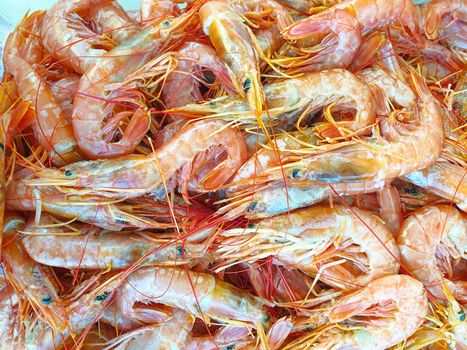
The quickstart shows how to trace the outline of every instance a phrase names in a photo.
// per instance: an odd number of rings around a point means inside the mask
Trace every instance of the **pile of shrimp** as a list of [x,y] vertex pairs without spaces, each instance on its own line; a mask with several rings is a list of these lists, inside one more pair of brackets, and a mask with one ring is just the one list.
[[264,350],[295,349],[463,349],[467,348],[467,0],[141,0],[138,10],[125,10],[116,0],[58,0],[50,9],[27,13],[6,40],[3,52],[4,73],[0,88],[0,219],[1,223],[0,308],[0,349],[260,349]]

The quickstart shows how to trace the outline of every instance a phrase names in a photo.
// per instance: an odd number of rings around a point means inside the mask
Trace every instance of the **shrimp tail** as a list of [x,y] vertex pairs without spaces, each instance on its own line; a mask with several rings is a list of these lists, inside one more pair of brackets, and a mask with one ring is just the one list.
[[144,136],[149,129],[151,121],[151,116],[146,107],[141,107],[136,110],[122,136],[121,143],[129,145],[133,150]]
[[213,169],[202,179],[201,183],[203,188],[208,191],[212,191],[219,188],[224,184],[234,175],[234,171],[238,166],[237,162],[233,160],[229,159],[219,164]]
[[373,33],[365,38],[362,43],[355,56],[352,63],[348,68],[352,72],[358,71],[364,68],[371,63],[374,56],[380,49],[383,45],[385,41],[385,35],[382,33]]

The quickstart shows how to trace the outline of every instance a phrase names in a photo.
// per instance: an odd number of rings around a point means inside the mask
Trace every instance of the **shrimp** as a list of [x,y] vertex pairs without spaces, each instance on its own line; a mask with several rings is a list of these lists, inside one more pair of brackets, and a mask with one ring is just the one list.
[[116,300],[119,310],[132,318],[136,316],[132,306],[137,302],[154,302],[182,309],[195,316],[203,319],[207,322],[206,316],[214,319],[221,320],[226,323],[233,322],[237,325],[241,322],[242,324],[260,327],[267,324],[269,319],[268,315],[264,310],[264,306],[271,306],[268,302],[215,278],[211,275],[192,271],[181,268],[148,268],[139,269],[130,275],[127,283],[120,287]]
[[64,308],[58,296],[51,278],[50,271],[46,268],[36,263],[26,252],[16,232],[22,229],[25,223],[23,219],[18,216],[12,215],[7,215],[4,224],[3,231],[6,242],[3,247],[2,252],[2,261],[7,276],[14,286],[16,290],[26,297],[40,317],[46,320],[49,325],[56,331],[63,331],[67,324],[67,316]]
[[140,0],[140,12],[142,21],[152,20],[161,17],[170,15],[174,16],[174,17],[178,15],[179,9],[177,5],[179,3],[186,3],[186,1],[180,0]]
[[[154,54],[164,49],[164,45],[177,38],[183,28],[189,24],[195,13],[196,7],[175,19],[162,21],[158,24],[144,28],[131,38],[100,57],[98,61],[88,69],[80,80],[79,91],[75,97],[72,119],[73,129],[80,148],[90,159],[107,158],[112,158],[132,153],[146,133],[150,125],[150,116],[144,101],[141,101],[141,94],[137,91],[123,92],[108,87],[124,82],[128,75],[146,64]],[[118,142],[111,142],[105,133],[106,129],[105,120],[112,125],[122,118],[128,116],[129,112],[131,116],[130,121]],[[124,102],[123,111],[113,114],[114,109],[109,99],[116,102],[120,99]]]
[[380,208],[379,211],[380,216],[390,230],[394,234],[398,234],[400,229],[403,218],[402,215],[402,209],[401,202],[397,188],[391,185],[389,185],[376,192],[377,196],[378,203]]
[[287,183],[285,186],[283,182],[275,183],[264,188],[254,189],[250,189],[231,195],[231,199],[224,201],[228,203],[221,207],[215,214],[222,215],[229,219],[233,219],[239,216],[244,216],[250,219],[256,219],[265,218],[286,213],[293,210],[306,207],[323,201],[332,197],[338,197],[355,195],[375,192],[383,189],[386,183],[382,181],[377,182],[370,181],[358,183],[338,183],[331,185],[327,184]]
[[182,106],[200,101],[203,97],[199,88],[199,79],[197,71],[202,67],[209,68],[220,81],[224,88],[228,91],[232,91],[233,87],[226,67],[217,55],[214,49],[204,44],[193,42],[188,42],[181,47],[177,52],[177,59],[178,63],[175,71],[168,75],[162,90],[162,98],[167,108]]
[[50,213],[57,216],[72,220],[78,220],[82,222],[92,224],[102,228],[118,231],[129,227],[152,228],[166,228],[171,225],[154,222],[151,220],[131,214],[121,209],[114,202],[110,202],[98,197],[90,197],[88,196],[71,198],[59,192],[56,188],[49,186],[43,186],[39,187],[29,186],[28,182],[32,175],[27,171],[22,170],[15,174],[13,180],[8,183],[5,194],[7,208],[20,211],[35,211],[39,214],[43,211]]
[[43,185],[51,182],[62,185],[61,190],[77,193],[101,195],[110,198],[132,198],[140,196],[146,193],[155,193],[159,190],[184,166],[191,163],[198,154],[206,151],[215,146],[223,148],[227,154],[227,159],[218,163],[216,167],[203,177],[199,186],[202,191],[211,191],[218,188],[231,178],[246,159],[246,145],[241,133],[237,130],[220,121],[197,121],[184,127],[166,143],[149,155],[132,155],[115,159],[79,162],[60,170],[44,169],[39,179],[30,181],[30,184]]
[[260,78],[258,54],[251,39],[252,33],[246,24],[244,24],[242,16],[228,2],[218,1],[210,1],[201,7],[199,13],[205,34],[209,36],[213,45],[219,56],[229,67],[235,77],[233,81],[237,91],[242,97],[246,96],[251,110],[260,115],[263,109],[262,104],[263,99]]
[[414,278],[404,275],[391,275],[375,280],[365,287],[339,299],[331,307],[327,313],[330,322],[344,324],[335,326],[330,326],[318,333],[308,334],[287,345],[283,350],[298,349],[370,349],[381,350],[386,349],[404,340],[415,332],[423,323],[428,312],[428,299],[422,284]]
[[404,178],[414,184],[425,189],[429,192],[433,193],[447,200],[454,202],[462,211],[467,212],[467,172],[463,167],[444,161],[438,161],[429,167],[428,167],[406,175]]
[[114,44],[102,35],[98,35],[89,28],[82,16],[88,15],[101,21],[97,24],[109,31],[111,38],[115,40],[123,39],[135,32],[134,28],[118,29],[122,26],[128,26],[131,22],[126,13],[115,0],[60,0],[45,14],[41,35],[45,48],[63,64],[80,74],[84,74],[88,69],[99,61],[99,57],[111,49]]
[[[311,37],[315,39],[317,43],[323,38],[321,45],[324,49],[310,60],[306,70],[320,70],[330,68],[344,68],[350,65],[361,43],[361,34],[365,35],[374,29],[399,20],[414,34],[418,32],[415,7],[411,0],[400,0],[389,2],[382,0],[351,0],[334,6],[322,12],[300,20],[294,23],[285,30],[284,34],[287,39],[293,40]],[[330,37],[326,35],[334,34]]]
[[23,101],[27,102],[34,112],[35,116],[32,126],[35,135],[39,142],[49,151],[52,162],[58,166],[82,159],[71,125],[67,120],[60,106],[55,99],[50,90],[43,81],[38,68],[42,60],[42,47],[37,37],[44,16],[43,12],[38,11],[25,18],[8,38],[5,47],[4,62],[6,72],[12,75],[18,87],[18,91]]
[[[435,0],[422,6],[422,11],[424,15],[420,17],[424,27],[425,33],[430,40],[438,39],[439,35],[449,42],[463,49],[465,49],[467,45],[467,41],[465,37],[465,20],[467,13],[467,1],[463,0]],[[460,23],[460,28],[456,28],[456,23]],[[452,26],[455,30],[450,30]],[[442,25],[447,22],[447,25]]]
[[105,349],[117,349],[121,350],[126,349],[139,349],[149,347],[154,350],[171,348],[182,349],[196,349],[211,350],[218,349],[219,347],[233,349],[253,341],[246,327],[222,327],[211,337],[196,337],[192,335],[192,329],[195,318],[188,313],[179,309],[175,309],[169,319],[160,324],[152,325],[140,328],[122,335],[109,341]]
[[51,93],[55,100],[59,105],[68,123],[71,123],[71,118],[73,107],[73,103],[74,97],[79,85],[80,76],[76,74],[71,74],[67,76],[62,78],[55,82],[48,84]]
[[262,220],[254,224],[250,224],[251,228],[246,229],[242,228],[229,230],[222,232],[223,239],[218,251],[219,256],[228,259],[222,266],[228,266],[238,260],[250,262],[262,258],[275,255],[279,262],[298,269],[314,276],[326,283],[341,289],[355,289],[368,284],[372,280],[387,275],[397,273],[399,269],[398,259],[399,254],[397,245],[391,233],[385,226],[381,219],[376,216],[357,208],[348,209],[343,207],[330,208],[317,206],[299,210],[291,213]]
[[372,139],[355,141],[336,146],[332,144],[317,152],[318,154],[300,158],[299,160],[268,169],[258,173],[251,179],[242,179],[242,183],[253,183],[258,184],[265,181],[282,180],[284,177],[296,181],[325,181],[329,183],[391,180],[432,165],[437,159],[443,150],[445,137],[443,123],[443,111],[422,80],[412,75],[413,80],[419,96],[419,102],[420,108],[410,113],[415,115],[404,125],[391,125],[387,123],[383,124],[384,137],[376,135]]
[[63,232],[63,227],[52,226],[57,220],[46,214],[42,214],[40,225],[36,225],[32,220],[23,230],[25,234],[22,239],[24,247],[31,258],[40,263],[45,265],[72,269],[76,268],[85,269],[119,269],[127,267],[137,262],[141,265],[172,265],[187,264],[193,259],[200,259],[207,254],[203,245],[179,243],[173,240],[153,239],[145,238],[145,232],[127,232],[114,233],[86,225],[78,225],[74,228],[75,232],[79,232],[83,235],[71,235],[73,231],[67,237]]
[[[261,117],[263,121],[277,122],[289,114],[293,118],[302,111],[312,112],[321,107],[335,104],[346,109],[356,110],[354,122],[341,121],[336,124],[340,127],[363,132],[374,123],[375,116],[374,109],[374,101],[369,87],[360,79],[346,70],[337,69],[320,72],[307,74],[300,77],[272,83],[264,87],[265,99],[265,104],[269,113],[263,113]],[[251,120],[255,120],[245,103],[237,97],[215,99],[199,105],[194,104],[168,110],[171,112],[206,115],[227,120],[236,120],[247,123]]]
[[455,281],[454,276],[457,263],[464,271],[467,257],[467,242],[465,233],[467,232],[467,218],[454,208],[444,205],[425,207],[415,212],[404,221],[397,241],[401,254],[401,258],[404,265],[412,275],[421,281],[436,298],[445,300],[442,285],[445,284],[456,299],[463,303],[467,302],[467,286],[465,280]]

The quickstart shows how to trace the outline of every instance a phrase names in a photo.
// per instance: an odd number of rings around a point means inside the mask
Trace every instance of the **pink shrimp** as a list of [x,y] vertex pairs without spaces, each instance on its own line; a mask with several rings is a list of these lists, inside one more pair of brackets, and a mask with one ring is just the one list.
[[13,33],[9,35],[5,47],[4,61],[6,72],[12,75],[18,87],[18,92],[24,102],[28,102],[35,115],[32,125],[36,139],[49,151],[52,162],[57,165],[63,165],[83,158],[78,149],[77,144],[70,124],[67,120],[60,106],[47,86],[39,72],[39,67],[42,60],[42,47],[37,34],[42,26],[43,12],[35,12],[23,20]]
[[401,254],[401,258],[404,265],[412,275],[421,281],[435,297],[443,300],[447,299],[442,289],[445,283],[450,291],[458,301],[464,304],[467,300],[467,282],[463,279],[455,281],[453,277],[455,273],[456,264],[459,264],[460,273],[464,272],[467,260],[467,241],[466,237],[467,227],[467,218],[454,208],[445,205],[427,206],[409,216],[404,222],[397,240]]
[[423,324],[428,313],[428,299],[422,284],[414,278],[404,275],[391,275],[375,280],[365,287],[339,299],[330,308],[327,313],[330,322],[340,324],[320,331],[314,334],[308,334],[287,345],[284,350],[313,348],[318,350],[331,349],[365,349],[384,350],[403,341],[410,336]]
[[[81,17],[92,17],[100,20],[99,25],[103,26],[103,29],[110,30],[109,34],[114,40],[123,39],[135,32],[135,28],[126,28],[118,30],[122,25],[131,24],[131,21],[117,2],[112,0],[60,0],[46,13],[44,20],[44,24],[41,35],[44,45],[49,52],[54,56],[63,64],[75,70],[77,73],[82,74],[87,71],[90,67],[98,62],[100,56],[110,49],[114,44],[104,37],[95,33],[87,26],[85,20]],[[115,24],[117,30],[111,30]]]
[[[221,264],[223,268],[239,261],[253,262],[261,258],[275,256],[278,262],[298,269],[340,289],[355,289],[365,285],[377,278],[399,272],[399,266],[397,262],[399,254],[396,242],[380,218],[368,212],[354,208],[315,206],[262,220],[257,223],[251,223],[249,228],[227,230],[221,233],[222,241],[216,253],[227,260]],[[352,268],[345,264],[348,256],[348,263],[355,264]]]
[[119,290],[116,302],[120,310],[131,317],[137,316],[132,306],[137,302],[154,302],[182,309],[197,317],[208,317],[228,322],[233,321],[242,322],[246,325],[256,326],[257,327],[268,323],[269,318],[263,307],[271,305],[267,301],[256,297],[246,291],[237,288],[217,279],[211,275],[204,273],[199,273],[181,268],[140,268],[128,277],[128,282],[122,286]]
[[[361,43],[361,34],[365,35],[374,29],[399,20],[415,34],[418,30],[417,25],[415,7],[411,0],[399,0],[390,2],[382,0],[351,0],[334,6],[329,9],[298,21],[287,28],[284,33],[287,39],[294,40],[309,37],[315,37],[317,42],[326,37],[325,41],[320,44],[325,48],[311,60],[308,69],[317,70],[328,68],[347,67],[352,61]],[[328,37],[329,32],[335,36]]]
[[[152,25],[143,29],[131,38],[100,57],[98,61],[88,69],[81,79],[78,92],[75,98],[72,119],[74,132],[80,148],[87,156],[93,159],[104,158],[112,158],[132,153],[148,130],[151,119],[144,101],[141,100],[141,94],[137,91],[124,92],[109,88],[110,85],[117,85],[125,81],[128,75],[146,64],[152,56],[163,48],[163,44],[176,39],[182,30],[191,20],[196,12],[195,8],[173,20],[166,20],[156,25]],[[107,118],[108,124],[112,125],[130,113],[130,121],[118,142],[111,142],[109,138],[114,135],[105,135],[106,127],[104,123]],[[121,101],[123,111],[114,114],[111,101]]]
[[[78,162],[60,170],[52,169],[44,169],[37,179],[29,182],[36,185],[55,184],[63,185],[62,189],[67,192],[94,194],[111,198],[128,198],[137,197],[147,193],[164,192],[164,187],[174,175],[187,164],[191,164],[198,154],[201,154],[213,147],[220,147],[228,154],[225,160],[216,159],[217,165],[199,181],[198,191],[211,191],[219,188],[231,178],[246,159],[246,146],[242,134],[237,130],[220,121],[200,121],[187,125],[180,130],[166,143],[149,155],[134,155],[108,160]],[[183,176],[176,181],[186,181]]]
[[157,223],[151,220],[135,215],[129,213],[121,209],[113,202],[109,202],[98,197],[87,196],[70,198],[51,186],[45,186],[37,187],[27,185],[33,175],[26,169],[18,172],[14,175],[13,180],[8,183],[5,191],[6,207],[14,210],[23,211],[36,211],[37,215],[43,210],[59,217],[73,220],[77,220],[103,228],[118,231],[128,227],[153,228],[165,228],[171,226],[163,223]]
[[64,306],[59,298],[52,279],[51,274],[48,268],[36,263],[26,252],[20,238],[18,231],[24,227],[25,222],[21,217],[10,214],[5,218],[3,230],[5,243],[2,249],[2,262],[9,280],[13,283],[16,290],[26,297],[41,318],[45,319],[52,328],[57,331],[63,331],[67,325],[67,315]]
[[224,88],[228,91],[233,91],[234,88],[231,82],[229,74],[225,65],[212,48],[204,44],[193,42],[188,42],[179,49],[176,54],[178,63],[175,71],[168,76],[164,84],[162,92],[162,98],[167,108],[182,106],[200,101],[203,97],[199,88],[200,73],[198,73],[201,67],[208,68],[220,81]]

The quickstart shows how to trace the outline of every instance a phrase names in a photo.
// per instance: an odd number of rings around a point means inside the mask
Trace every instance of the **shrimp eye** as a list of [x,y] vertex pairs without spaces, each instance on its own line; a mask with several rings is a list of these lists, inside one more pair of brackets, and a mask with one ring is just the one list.
[[243,86],[243,92],[246,93],[248,92],[250,88],[251,80],[248,78],[244,81]]
[[225,350],[233,350],[234,349],[234,345],[232,344],[227,346],[226,345]]
[[124,224],[124,225],[129,223],[125,220],[119,217],[118,217],[116,218],[115,219],[115,220],[117,223]]
[[177,250],[177,254],[180,258],[183,254],[183,246],[181,245],[177,245],[176,250]]
[[464,311],[462,310],[461,310],[457,313],[461,316],[460,317],[459,319],[462,321],[465,321],[466,317],[466,315]]
[[3,151],[4,150],[4,146],[1,142],[0,144],[0,151]]
[[162,26],[166,27],[170,26],[170,21],[167,20],[163,22],[162,25]]
[[294,178],[298,176],[300,171],[299,169],[295,168],[292,170],[292,177]]
[[249,209],[250,210],[254,210],[256,208],[257,204],[257,202],[251,202]]
[[102,293],[104,294],[98,295],[96,296],[95,301],[102,301],[106,300],[108,296],[111,293],[107,292]]
[[44,305],[50,305],[52,301],[52,300],[51,296],[48,295],[46,296],[41,300]]
[[64,171],[64,175],[67,176],[71,176],[73,175],[73,171],[69,169],[67,169]]
[[253,228],[256,226],[252,223],[249,223],[248,226],[248,228]]

